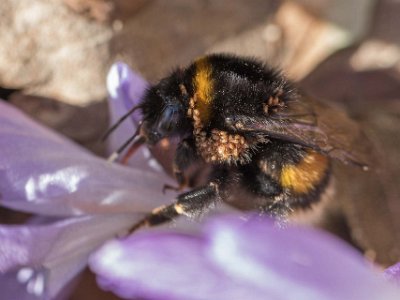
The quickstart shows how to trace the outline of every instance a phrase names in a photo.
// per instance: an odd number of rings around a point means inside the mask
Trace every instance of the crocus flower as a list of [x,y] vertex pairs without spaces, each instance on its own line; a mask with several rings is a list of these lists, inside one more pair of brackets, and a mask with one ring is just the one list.
[[[42,299],[59,299],[70,282],[85,266],[91,253],[90,266],[97,273],[100,286],[126,298],[172,299],[394,299],[398,291],[375,276],[357,253],[335,240],[321,233],[298,228],[280,230],[271,226],[270,221],[260,220],[245,223],[235,217],[224,217],[208,223],[202,232],[192,231],[181,232],[163,231],[139,232],[128,238],[109,241],[99,251],[93,252],[106,241],[122,233],[153,208],[170,202],[174,195],[161,193],[163,184],[171,180],[163,173],[159,164],[144,146],[131,160],[130,168],[108,163],[33,121],[7,104],[0,102],[0,204],[6,207],[31,213],[36,216],[24,225],[0,225],[0,279],[1,299],[9,300]],[[111,71],[107,81],[111,97],[111,111],[114,120],[131,108],[142,96],[147,84],[124,65],[116,64]],[[111,138],[110,152],[114,150],[134,131],[139,115],[135,113]]]
[[[86,266],[88,255],[106,240],[126,230],[147,213],[157,206],[168,203],[173,199],[174,194],[162,195],[162,186],[166,183],[173,183],[144,147],[130,162],[130,168],[110,163],[103,159],[96,157],[81,147],[36,123],[13,107],[0,101],[0,204],[11,209],[32,213],[36,216],[29,224],[19,225],[0,225],[0,279],[1,299],[9,300],[24,299],[55,299],[69,282]],[[126,66],[117,63],[109,73],[108,84],[111,96],[111,109],[114,119],[125,112],[139,100],[146,86],[145,81],[129,71]],[[133,134],[135,123],[132,119],[123,124],[112,138],[110,150],[115,150],[121,140]]]
[[202,232],[192,234],[177,232],[157,232],[139,233],[126,239],[110,241],[90,258],[91,269],[98,274],[98,282],[104,289],[109,290],[126,299],[172,299],[176,300],[225,299],[272,299],[276,300],[303,299],[311,300],[364,299],[399,299],[400,290],[388,283],[372,269],[358,252],[336,239],[324,233],[301,227],[275,228],[269,219],[252,217],[246,221],[235,216],[226,216],[213,219],[205,225]]

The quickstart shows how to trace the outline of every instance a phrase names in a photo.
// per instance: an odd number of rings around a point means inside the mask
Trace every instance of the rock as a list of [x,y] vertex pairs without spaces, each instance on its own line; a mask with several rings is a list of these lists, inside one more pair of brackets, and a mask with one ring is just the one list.
[[254,0],[249,3],[241,1],[218,0],[214,1],[172,0],[174,1],[154,1],[124,23],[122,30],[117,33],[112,43],[112,51],[121,59],[152,81],[167,75],[172,69],[179,65],[185,65],[200,55],[204,55],[205,51],[217,42],[256,26],[263,22],[275,11],[276,5],[275,1]]
[[[334,10],[330,9],[334,6],[333,1],[314,1],[303,3],[305,1],[285,1],[280,6],[274,17],[259,26],[222,41],[210,48],[208,52],[233,52],[238,54],[257,57],[283,69],[288,76],[294,80],[300,80],[308,74],[321,62],[335,52],[346,47],[359,40],[367,30],[372,13],[373,1],[364,1],[365,5],[359,6],[360,12],[357,11],[357,6],[352,5],[349,7],[348,2],[340,1],[341,5]],[[349,15],[354,15],[356,10],[361,18],[348,18]]]
[[65,6],[62,0],[56,0],[52,1],[42,0],[29,1],[25,0],[2,0],[0,23],[0,42],[2,46],[0,50],[0,87],[23,89],[25,93],[57,99],[66,103],[80,106],[84,106],[94,101],[101,101],[106,97],[105,76],[111,61],[109,45],[113,32],[110,26],[91,21],[76,14]]
[[119,20],[124,20],[131,16],[138,11],[147,4],[151,2],[151,0],[137,0],[133,1],[119,0],[64,0],[65,4],[73,10],[78,13],[101,22],[106,22],[118,19]]

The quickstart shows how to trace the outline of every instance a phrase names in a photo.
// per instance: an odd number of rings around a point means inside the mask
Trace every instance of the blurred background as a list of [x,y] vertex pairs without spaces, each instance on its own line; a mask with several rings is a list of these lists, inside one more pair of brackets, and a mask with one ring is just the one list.
[[[400,0],[300,0],[296,1],[258,0],[245,1],[233,0],[51,0],[2,0],[0,6],[0,97],[18,107],[40,122],[71,138],[99,155],[105,155],[104,145],[97,141],[108,126],[107,97],[105,82],[107,71],[114,61],[124,61],[151,82],[155,82],[178,65],[185,65],[198,56],[213,52],[228,52],[257,57],[283,69],[287,75],[309,94],[341,106],[362,126],[374,145],[381,167],[375,178],[365,179],[372,191],[356,181],[357,174],[344,174],[341,178],[352,188],[342,188],[348,196],[339,197],[345,212],[345,221],[332,230],[353,242],[368,258],[384,265],[400,260],[400,207],[399,200],[400,157],[399,152],[400,134]],[[112,295],[98,291],[92,278],[88,272],[71,299],[119,299]],[[2,221],[7,222],[10,215],[1,211]]]

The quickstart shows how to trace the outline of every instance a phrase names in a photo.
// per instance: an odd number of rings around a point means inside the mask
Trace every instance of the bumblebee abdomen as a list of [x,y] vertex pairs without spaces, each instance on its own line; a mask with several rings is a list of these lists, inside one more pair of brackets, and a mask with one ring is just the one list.
[[318,189],[319,185],[323,183],[326,176],[329,171],[329,159],[324,155],[312,150],[308,150],[307,152],[297,164],[284,164],[281,170],[279,181],[283,188],[288,189],[299,195],[307,194]]
[[[272,199],[272,201],[289,201],[292,205],[307,206],[318,200],[321,194],[324,190],[329,180],[331,171],[329,158],[323,154],[310,149],[306,149],[287,143],[272,142],[257,155],[253,158],[254,162],[246,168],[252,170],[244,172],[251,177],[245,180],[252,182],[252,188],[254,193]],[[272,188],[265,188],[264,184],[269,187],[274,187],[271,194],[265,194],[266,191],[270,192]],[[276,199],[276,194],[280,195]]]

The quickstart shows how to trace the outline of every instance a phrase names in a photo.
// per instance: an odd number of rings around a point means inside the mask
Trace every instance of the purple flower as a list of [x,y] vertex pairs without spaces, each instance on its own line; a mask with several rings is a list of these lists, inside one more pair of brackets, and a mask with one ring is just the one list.
[[238,217],[231,216],[216,218],[207,223],[202,232],[195,234],[172,232],[161,232],[139,233],[125,239],[110,241],[90,258],[90,268],[98,274],[98,282],[104,289],[109,290],[126,299],[172,299],[176,300],[215,299],[311,299],[319,300],[328,299],[399,299],[400,291],[377,275],[360,254],[343,243],[326,234],[309,229],[296,227],[281,229],[277,228],[267,219],[253,217],[246,221]]
[[[54,299],[63,289],[86,265],[89,254],[106,240],[126,230],[147,213],[157,206],[170,202],[174,194],[162,195],[162,185],[171,181],[145,147],[130,161],[131,168],[109,163],[105,160],[96,157],[72,142],[34,122],[22,113],[4,102],[0,102],[0,204],[11,209],[32,213],[36,215],[29,224],[19,225],[0,225],[0,288],[2,292],[1,299]],[[115,119],[133,105],[142,95],[146,86],[145,81],[131,72],[125,65],[116,64],[109,73],[108,84],[111,95],[111,110]],[[133,133],[135,124],[133,119],[124,123],[112,137],[109,151],[115,150],[122,140]]]
[[[106,241],[124,232],[153,208],[172,201],[173,194],[163,195],[161,191],[164,184],[171,180],[162,170],[170,159],[169,153],[151,152],[143,146],[129,162],[130,168],[106,162],[64,138],[34,122],[13,107],[0,101],[0,205],[16,210],[28,212],[36,215],[25,225],[0,225],[0,279],[1,299],[9,300],[44,299],[61,299],[76,276],[86,265],[90,255]],[[212,220],[200,233],[196,228],[183,232],[161,231],[143,231],[122,240],[112,240],[90,257],[90,266],[98,275],[99,285],[126,298],[142,297],[154,299],[395,299],[397,290],[377,276],[358,254],[341,243],[321,233],[302,228],[276,229],[268,220],[252,218],[248,223],[234,216]],[[111,69],[107,82],[111,97],[110,106],[113,122],[130,109],[143,95],[147,83],[119,62]],[[110,138],[110,154],[134,131],[140,115],[136,112]]]

